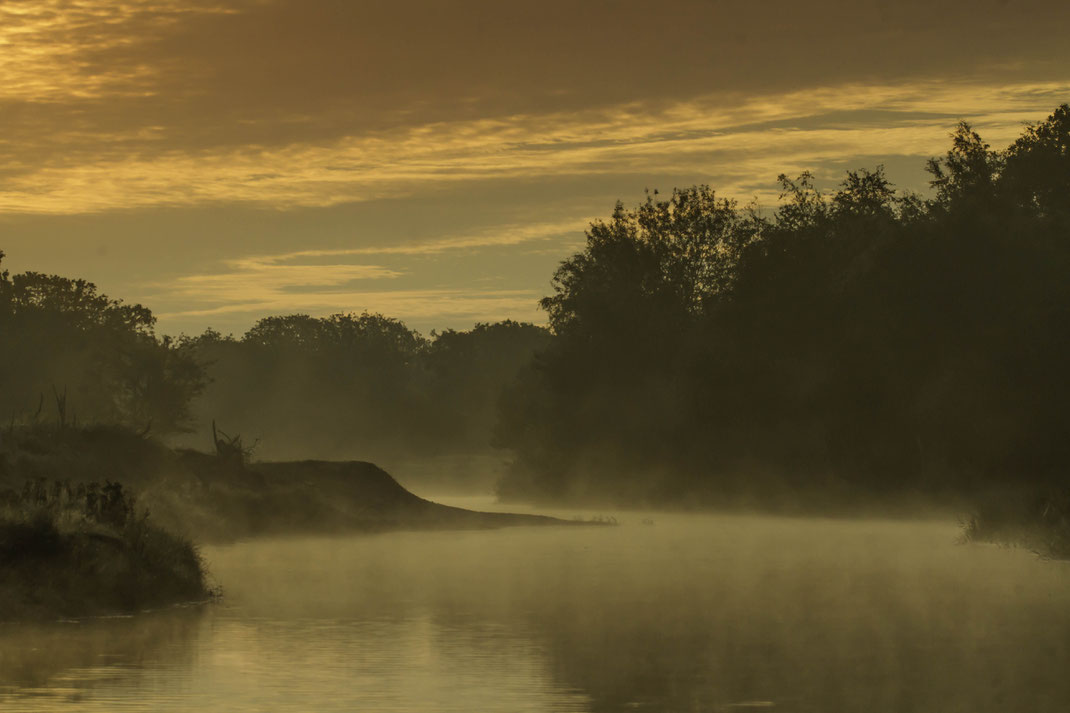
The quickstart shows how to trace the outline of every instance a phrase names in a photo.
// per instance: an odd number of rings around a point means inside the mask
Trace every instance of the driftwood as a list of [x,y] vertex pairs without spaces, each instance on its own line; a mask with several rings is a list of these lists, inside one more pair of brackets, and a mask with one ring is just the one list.
[[260,441],[255,441],[251,446],[245,447],[240,434],[230,436],[218,428],[213,418],[212,425],[212,434],[216,455],[224,460],[243,467]]

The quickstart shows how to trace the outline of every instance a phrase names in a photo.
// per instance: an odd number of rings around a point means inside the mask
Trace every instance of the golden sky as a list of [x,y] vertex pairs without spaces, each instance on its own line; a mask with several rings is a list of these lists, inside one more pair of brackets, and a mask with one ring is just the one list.
[[153,307],[163,332],[243,331],[264,314],[371,310],[400,318],[423,331],[505,318],[542,321],[535,301],[547,292],[554,265],[581,244],[586,223],[609,214],[617,198],[634,205],[650,189],[705,183],[744,202],[775,203],[777,174],[812,170],[829,186],[847,169],[884,163],[897,186],[924,190],[924,158],[943,152],[956,121],[967,118],[997,147],[1070,98],[1070,3],[1054,0],[744,2],[708,0],[510,0],[0,0],[0,242],[8,267],[87,277],[108,293]]

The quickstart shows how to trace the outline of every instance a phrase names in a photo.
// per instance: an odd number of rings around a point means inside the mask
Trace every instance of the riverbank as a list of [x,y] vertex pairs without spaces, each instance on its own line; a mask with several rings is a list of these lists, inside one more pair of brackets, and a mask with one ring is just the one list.
[[373,532],[395,529],[472,529],[571,523],[543,516],[476,512],[437,504],[415,495],[375,464],[359,461],[327,461],[253,462],[185,449],[171,449],[157,441],[117,427],[61,428],[40,426],[5,431],[0,449],[0,491],[18,491],[27,480],[42,479],[76,483],[120,481],[150,514],[150,521],[160,528],[200,543],[226,542],[266,535]]
[[0,511],[0,620],[54,619],[134,612],[184,602],[204,600],[210,597],[204,565],[193,543],[157,527],[136,511],[132,499],[119,484],[109,483],[73,487],[66,483],[38,480],[28,483],[20,493],[5,492]]
[[158,520],[178,532],[187,533],[202,542],[224,542],[260,536],[298,534],[332,534],[402,530],[486,529],[515,526],[564,525],[570,522],[539,515],[473,511],[434,503],[410,492],[375,464],[359,461],[299,461],[254,463],[241,467],[199,452],[183,451],[176,454],[177,469],[167,481],[147,487],[142,498]]
[[1029,489],[992,494],[983,499],[964,525],[964,537],[969,541],[988,542],[1011,546],[1020,546],[1029,549],[1046,558],[1070,560],[1070,491],[1057,487],[1040,487]]
[[264,536],[355,533],[394,530],[484,529],[523,525],[573,524],[545,516],[477,512],[430,502],[411,493],[386,472],[371,463],[310,461],[254,463],[187,450],[176,450],[127,430],[112,427],[62,428],[41,425],[6,429],[0,436],[0,620],[59,618],[131,612],[210,597],[204,565],[194,544],[224,543]]
[[542,507],[603,508],[627,511],[655,510],[673,513],[739,514],[840,519],[866,519],[959,521],[964,541],[1025,548],[1045,558],[1070,560],[1070,488],[1056,476],[1021,477],[1008,486],[1009,478],[960,476],[960,488],[898,487],[892,482],[879,489],[865,488],[832,476],[790,479],[759,473],[751,475],[740,473],[729,487],[693,486],[688,490],[683,482],[674,487],[627,488],[637,480],[624,478],[625,486],[604,491],[578,489],[558,497],[526,497],[514,492],[499,493],[499,502],[504,506],[521,503]]

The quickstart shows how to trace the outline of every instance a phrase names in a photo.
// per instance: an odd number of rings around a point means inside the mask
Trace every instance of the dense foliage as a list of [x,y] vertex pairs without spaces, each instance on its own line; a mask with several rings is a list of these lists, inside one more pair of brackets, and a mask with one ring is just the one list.
[[717,197],[707,186],[675,191],[667,200],[654,195],[633,211],[619,205],[609,221],[592,224],[585,249],[562,263],[554,278],[555,293],[544,300],[555,340],[509,394],[498,438],[519,455],[504,492],[537,497],[592,495],[647,499],[699,497],[715,500],[766,493],[837,489],[845,493],[964,492],[999,481],[1058,481],[1070,454],[1064,409],[1070,395],[1070,130],[1070,108],[1063,106],[1005,150],[994,151],[966,124],[959,125],[947,156],[929,162],[934,196],[899,195],[880,169],[850,173],[830,196],[816,190],[811,176],[782,180],[784,203],[770,219]]
[[188,351],[167,337],[157,338],[154,333],[155,318],[147,308],[108,298],[90,282],[31,272],[13,275],[0,271],[0,418],[13,422],[26,422],[48,417],[64,423],[118,423],[158,433],[172,433],[188,424],[190,401],[204,384],[204,372]]
[[203,563],[194,545],[159,528],[135,507],[134,498],[118,483],[51,481],[38,478],[26,482],[20,491],[0,488],[0,620],[25,618],[91,615],[141,611],[146,608],[205,599],[209,595]]

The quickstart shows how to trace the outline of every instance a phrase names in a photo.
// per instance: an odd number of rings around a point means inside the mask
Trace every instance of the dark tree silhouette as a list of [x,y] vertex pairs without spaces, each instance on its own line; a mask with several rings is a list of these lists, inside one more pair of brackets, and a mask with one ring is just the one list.
[[142,429],[149,426],[158,433],[181,431],[189,423],[189,402],[205,384],[203,370],[183,346],[167,338],[158,339],[154,333],[155,317],[142,305],[128,305],[99,293],[95,285],[87,281],[31,272],[11,275],[6,271],[0,274],[0,351],[0,408],[13,421],[31,415],[44,394],[55,394],[61,421],[119,423]]
[[784,499],[799,504],[809,492],[857,497],[918,492],[942,497],[1022,481],[1062,483],[1070,447],[1064,409],[1070,395],[1065,365],[1070,357],[1070,131],[1070,108],[1062,106],[1004,151],[994,151],[965,123],[956,129],[947,155],[930,161],[932,198],[898,194],[879,168],[849,173],[836,191],[822,195],[808,173],[794,180],[781,175],[782,205],[769,220],[715,197],[706,186],[674,192],[669,200],[648,199],[632,212],[618,205],[609,221],[592,224],[585,249],[563,262],[554,278],[554,294],[543,300],[555,337],[503,401],[497,441],[515,450],[518,460],[502,491],[518,495],[550,497],[585,495],[634,499]]

